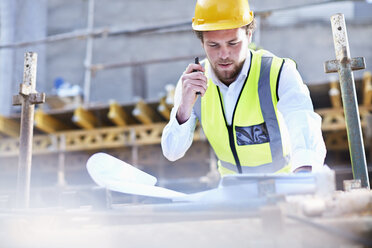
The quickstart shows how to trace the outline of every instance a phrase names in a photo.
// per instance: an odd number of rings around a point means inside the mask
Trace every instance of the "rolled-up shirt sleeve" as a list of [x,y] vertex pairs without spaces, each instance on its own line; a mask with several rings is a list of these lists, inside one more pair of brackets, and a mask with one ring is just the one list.
[[182,84],[180,80],[176,87],[174,101],[174,106],[172,109],[169,123],[165,127],[162,134],[161,144],[163,153],[166,158],[171,161],[177,160],[183,157],[192,144],[197,118],[194,112],[192,112],[190,118],[184,123],[180,125],[176,117],[177,112],[179,107],[182,96]]
[[300,75],[296,68],[294,63],[287,61],[284,63],[280,77],[278,92],[279,100],[277,106],[283,117],[290,137],[291,147],[291,161],[292,171],[299,167],[307,165],[312,166],[314,172],[323,166],[326,154],[326,150],[321,130],[321,118],[318,114],[314,112],[313,106],[307,86],[304,84]]

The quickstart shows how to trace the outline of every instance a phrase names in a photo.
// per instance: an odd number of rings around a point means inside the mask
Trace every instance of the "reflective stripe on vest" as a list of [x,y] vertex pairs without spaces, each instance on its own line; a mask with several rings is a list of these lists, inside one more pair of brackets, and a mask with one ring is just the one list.
[[[237,134],[235,129],[237,128],[233,122],[231,126],[226,125],[227,131],[229,130],[230,144],[236,147],[231,147],[233,153],[237,154],[238,159],[235,158],[236,164],[231,163],[221,160],[220,165],[231,171],[239,173],[264,173],[277,172],[287,165],[289,161],[289,155],[284,155],[281,134],[273,102],[272,87],[270,83],[270,74],[272,65],[273,57],[262,56],[263,51],[261,54],[256,53],[255,56],[261,56],[261,65],[259,73],[258,86],[259,105],[260,105],[262,116],[269,135],[269,143],[271,154],[271,161],[273,162],[254,165],[252,166],[246,165],[245,161],[239,161],[241,156],[236,150],[237,143],[233,140]],[[201,121],[201,100],[199,98],[194,106],[194,112]],[[277,74],[276,82],[278,79],[280,74]],[[217,156],[220,158],[219,154],[216,152]],[[242,91],[243,91],[245,86],[243,86]],[[251,54],[251,59],[253,55]],[[223,106],[221,106],[222,110]],[[233,117],[233,121],[235,122]]]
[[[276,163],[269,163],[261,165],[252,167],[248,166],[242,166],[242,172],[243,174],[256,173],[270,173],[277,172],[283,168],[283,165]],[[239,173],[236,165],[220,160],[220,164],[225,168],[234,172]],[[289,156],[288,154],[285,158],[286,161],[289,161]],[[285,163],[284,167],[286,165]]]

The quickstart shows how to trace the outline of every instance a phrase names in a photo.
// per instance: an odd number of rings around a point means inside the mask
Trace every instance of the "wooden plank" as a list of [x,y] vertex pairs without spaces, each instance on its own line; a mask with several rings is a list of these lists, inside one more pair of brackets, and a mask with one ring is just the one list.
[[[315,109],[315,112],[322,116],[330,114],[342,114],[344,113],[342,108],[337,109],[331,108],[318,108],[320,109]],[[362,112],[364,113],[370,111],[372,111],[372,106],[359,106],[359,112],[362,113]]]
[[20,131],[20,125],[17,121],[7,118],[3,116],[0,116],[0,133],[4,134],[8,136],[16,138],[19,137]]
[[[328,108],[326,109],[316,109],[315,112],[317,112],[322,118],[322,131],[328,131],[345,130],[346,126],[343,109],[341,108]],[[372,111],[372,105],[368,106],[359,106],[359,110],[361,121],[362,128],[366,128],[366,118],[370,111]]]
[[92,130],[87,130],[69,131],[61,133],[60,134],[65,136],[66,144],[64,145],[66,151],[77,151],[95,149],[105,149],[123,147],[137,145],[159,144],[161,139],[161,134],[166,123],[163,122],[159,123],[147,125],[136,125],[128,127],[120,127],[100,128]]
[[133,130],[134,134],[135,132],[133,143],[137,144],[138,145],[144,145],[159,144],[161,141],[161,137],[164,126],[163,124],[157,125],[158,124],[154,124],[149,126],[145,125],[142,125]]
[[[97,128],[90,130],[69,130],[46,135],[38,135],[34,136],[33,145],[33,154],[42,154],[55,153],[61,151],[78,151],[95,150],[116,148],[137,145],[143,145],[160,144],[162,131],[166,124],[166,121],[148,125],[135,125],[128,127]],[[17,138],[7,138],[0,141],[0,157],[9,157],[18,155],[19,143]],[[200,136],[197,125],[194,140],[198,140]],[[65,144],[58,143],[57,140],[64,140]],[[64,139],[60,138],[64,135]]]
[[348,148],[348,142],[346,130],[340,130],[342,131],[328,132],[323,135],[327,150],[334,150],[332,151],[339,150],[347,150]]
[[342,107],[341,98],[339,83],[338,81],[331,81],[330,84],[330,88],[329,93],[331,104],[333,108],[340,108]]
[[93,115],[93,113],[88,110],[87,110],[82,107],[77,107],[79,108],[75,109],[74,114],[72,118],[72,121],[84,129],[94,129],[98,122],[97,118]]
[[155,111],[148,106],[143,100],[139,100],[136,105],[133,111],[132,110],[132,115],[140,121],[141,123],[146,124],[150,124],[155,122],[160,121],[160,119]]
[[363,74],[363,105],[366,106],[370,106],[372,101],[372,76],[371,72],[368,71]]
[[46,102],[51,109],[73,109],[81,105],[83,101],[81,95],[71,96],[65,96],[63,97],[55,95],[48,95],[46,98]]
[[[58,152],[57,135],[51,134],[53,135],[47,134],[49,135],[37,135],[33,136],[33,147],[32,152],[34,155],[37,154],[48,154],[56,152]],[[3,157],[19,156],[19,139],[17,138],[5,138],[7,139],[2,139],[0,142],[0,158]]]
[[0,157],[18,156],[19,154],[19,139],[17,138],[6,138],[0,140]]
[[70,129],[72,127],[70,127],[62,122],[53,117],[52,116],[45,113],[41,110],[40,109],[35,112],[35,116],[34,125],[39,129],[47,133],[53,133],[58,131]]
[[174,100],[175,90],[175,86],[171,84],[167,84],[165,88],[167,93],[166,94],[166,104],[170,106],[169,107],[174,105]]
[[127,114],[124,110],[117,102],[113,101],[110,104],[108,115],[108,117],[112,122],[118,126],[126,126],[130,124],[128,123],[132,123],[135,121],[130,119],[132,119],[129,114]]

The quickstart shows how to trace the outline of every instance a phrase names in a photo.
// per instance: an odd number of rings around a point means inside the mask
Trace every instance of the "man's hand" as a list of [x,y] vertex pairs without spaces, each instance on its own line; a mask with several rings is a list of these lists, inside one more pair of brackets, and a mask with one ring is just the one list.
[[207,89],[207,79],[204,74],[205,70],[200,64],[190,64],[187,68],[182,77],[182,97],[180,105],[178,109],[176,117],[179,123],[182,124],[188,120],[191,114],[192,110],[197,98],[197,92],[201,92],[200,93],[203,97]]
[[294,172],[295,173],[297,173],[306,172],[304,173],[308,172],[312,172],[312,166],[311,166],[305,165],[307,166],[302,166],[295,169]]

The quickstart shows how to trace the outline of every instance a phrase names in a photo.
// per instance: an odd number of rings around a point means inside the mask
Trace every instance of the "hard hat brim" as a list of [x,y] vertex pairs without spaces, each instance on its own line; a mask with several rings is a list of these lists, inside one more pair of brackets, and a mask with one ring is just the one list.
[[222,30],[239,28],[247,25],[251,23],[254,19],[253,12],[250,12],[249,18],[246,19],[248,20],[234,21],[230,21],[232,20],[225,21],[223,20],[211,23],[204,23],[200,24],[193,21],[192,26],[193,30],[200,31],[211,31]]

